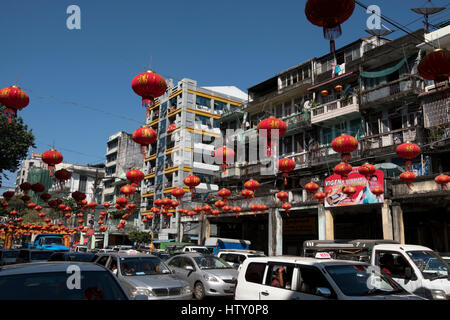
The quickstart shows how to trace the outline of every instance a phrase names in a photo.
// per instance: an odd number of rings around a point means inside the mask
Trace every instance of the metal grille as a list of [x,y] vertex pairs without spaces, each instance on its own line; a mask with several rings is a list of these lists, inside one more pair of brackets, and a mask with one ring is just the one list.
[[182,288],[178,287],[174,288],[170,288],[168,289],[166,288],[162,288],[154,289],[152,290],[156,296],[171,296],[180,295],[181,293]]
[[235,279],[223,279],[224,282],[227,283],[233,284],[237,282],[236,281]]

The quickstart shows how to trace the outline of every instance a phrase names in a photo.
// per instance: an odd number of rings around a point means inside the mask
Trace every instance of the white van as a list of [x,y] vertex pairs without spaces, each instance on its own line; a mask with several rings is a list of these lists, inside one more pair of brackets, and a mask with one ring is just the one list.
[[211,254],[207,247],[203,246],[184,246],[181,252],[195,252],[203,254]]
[[321,253],[321,259],[288,256],[284,256],[249,258],[244,261],[239,272],[235,293],[235,300],[325,300],[329,299],[348,300],[425,300],[408,292],[389,277],[377,271],[368,263],[353,261],[332,260],[327,253]]
[[[387,273],[407,291],[427,299],[443,300],[450,299],[450,267],[439,255],[429,248],[422,246],[401,244],[395,241],[371,240],[335,241],[320,240],[310,240],[303,243],[304,256],[312,256],[319,251],[324,251],[340,259],[349,259],[355,257],[359,257],[368,262],[375,267]],[[347,256],[342,255],[341,252],[345,252]],[[353,250],[354,254],[350,254]]]

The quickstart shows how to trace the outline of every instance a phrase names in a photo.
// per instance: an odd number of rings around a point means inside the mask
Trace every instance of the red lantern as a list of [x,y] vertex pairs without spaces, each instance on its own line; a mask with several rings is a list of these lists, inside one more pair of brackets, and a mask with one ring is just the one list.
[[441,185],[442,189],[446,190],[447,189],[447,185],[450,181],[450,176],[444,174],[438,175],[440,176],[435,177],[435,182],[440,185]]
[[223,201],[227,202],[227,198],[230,197],[231,193],[231,191],[225,188],[222,189],[218,191],[218,196],[221,197]]
[[43,218],[47,215],[46,214],[42,212],[37,215],[41,218]]
[[331,145],[333,150],[336,152],[341,154],[342,161],[347,162],[351,160],[352,158],[350,153],[356,150],[358,146],[358,140],[352,136],[344,134],[340,135],[342,136],[337,137],[332,141]]
[[168,198],[163,198],[162,201],[163,206],[166,208],[170,208],[171,204],[172,204],[172,200]]
[[39,211],[41,211],[42,210],[42,206],[38,205],[37,204],[34,208],[34,210]]
[[10,215],[13,216],[15,216],[19,213],[15,210],[11,210],[13,211],[10,211]]
[[147,215],[146,218],[151,222],[153,219],[154,218],[153,215]]
[[259,187],[260,185],[258,181],[251,179],[244,183],[244,188],[251,191],[255,192]]
[[343,86],[341,85],[337,85],[336,84],[335,89],[337,92],[341,92],[343,90]]
[[126,173],[126,177],[130,182],[134,183],[139,184],[144,178],[145,177],[143,172],[139,170],[135,169],[131,170],[130,170]]
[[358,168],[358,172],[362,175],[366,177],[366,179],[368,179],[376,172],[376,168],[374,165],[367,163],[365,163]]
[[316,192],[318,193],[314,193],[316,194],[314,195],[317,200],[318,200],[319,204],[322,204],[325,197],[326,197],[324,193],[322,192]]
[[379,196],[383,194],[384,194],[384,189],[380,187],[374,187],[371,191],[372,193],[378,197]]
[[141,145],[141,152],[143,155],[144,160],[148,147],[148,145],[155,143],[157,140],[157,135],[156,131],[151,128],[147,127],[142,127],[135,130],[132,135],[132,140]]
[[174,200],[172,200],[171,203],[171,207],[175,209],[175,208],[179,206],[180,204],[178,201]]
[[32,211],[36,206],[36,204],[34,203],[29,203],[27,206],[29,209],[31,213]]
[[305,190],[306,190],[310,193],[314,193],[318,191],[319,187],[316,183],[312,182],[305,184]]
[[48,165],[48,169],[50,172],[50,177],[52,174],[52,172],[55,168],[55,166],[63,161],[63,157],[61,153],[53,149],[46,151],[41,156],[43,162],[47,164]]
[[7,202],[3,202],[2,205],[2,207],[6,208],[8,205],[8,203]]
[[27,193],[31,188],[31,184],[27,182],[23,182],[25,183],[20,184],[20,186],[19,186],[22,191],[24,191],[25,194],[27,194]]
[[129,197],[135,193],[136,191],[136,189],[135,188],[130,186],[131,185],[126,185],[122,187],[121,186],[120,193],[121,193],[128,197]]
[[6,107],[5,114],[9,115],[8,119],[8,123],[11,124],[12,122],[12,114],[15,118],[17,115],[17,111],[22,109],[26,107],[29,103],[29,98],[27,94],[17,86],[12,86],[10,87],[4,88],[0,90],[0,104]]
[[66,181],[70,179],[72,175],[71,172],[65,169],[61,169],[56,171],[55,172],[55,178],[59,181],[59,185],[61,189]]
[[220,164],[221,168],[223,169],[223,173],[226,173],[226,169],[229,167],[227,163],[232,163],[234,162],[235,154],[234,150],[230,148],[225,147],[221,147],[214,151],[214,155],[216,162]]
[[345,186],[343,190],[344,194],[347,194],[345,195],[349,196],[353,195],[356,191],[356,189],[352,186],[346,186],[346,188]]
[[151,213],[152,211],[155,215],[156,214],[160,212],[160,209],[156,207],[152,207],[151,209]]
[[254,216],[256,217],[257,210],[258,212],[259,210],[259,205],[255,204],[253,204],[250,206],[250,210],[254,212]]
[[355,0],[341,0],[337,1],[333,0],[308,0],[305,7],[305,14],[307,18],[312,24],[323,28],[323,32],[324,38],[330,40],[330,52],[335,53],[335,44],[334,39],[339,37],[342,33],[341,24],[345,22],[353,13],[355,6]]
[[172,123],[168,126],[167,131],[168,133],[174,130],[175,130],[176,126],[175,123]]
[[166,92],[167,88],[167,84],[164,78],[150,70],[147,71],[138,75],[133,78],[132,83],[132,88],[134,92],[138,95],[142,97],[142,106],[150,106],[154,104],[154,99],[161,96]]
[[40,195],[40,198],[45,202],[47,202],[51,197],[52,196],[48,193],[44,193]]
[[263,205],[259,205],[259,210],[262,212],[266,211],[267,209],[268,211],[268,207],[266,205],[262,204]]
[[203,206],[203,212],[204,210],[206,214],[207,214],[211,213],[212,209],[212,207],[208,205]]
[[408,167],[412,164],[412,160],[418,156],[420,155],[421,150],[419,146],[413,143],[407,142],[398,146],[396,150],[397,155],[405,161],[405,163]]
[[411,188],[411,184],[416,180],[416,176],[413,172],[407,171],[404,172],[400,174],[400,179],[407,184],[410,190]]
[[47,223],[50,223],[51,221],[51,219],[50,218],[46,218],[44,221]]
[[435,84],[439,82],[447,81],[450,76],[450,50],[436,49],[429,53],[424,57],[423,57],[418,66],[418,71],[421,76],[425,79],[430,80],[434,80]]
[[116,205],[117,203],[120,207],[125,208],[128,203],[128,199],[124,197],[118,197],[116,200]]
[[203,207],[199,206],[196,206],[194,209],[194,210],[198,215],[203,211]]
[[77,202],[81,202],[81,201],[85,200],[86,196],[87,195],[83,193],[78,191],[74,191],[76,192],[72,192],[72,194],[71,194],[73,199]]
[[8,201],[13,197],[15,193],[12,191],[7,191],[3,193],[3,197],[4,197],[6,201]]
[[65,216],[67,219],[71,218],[71,214],[70,213],[66,213]]
[[224,207],[226,204],[224,201],[220,200],[215,202],[215,206],[220,209]]
[[287,192],[283,191],[281,191],[277,193],[276,196],[279,200],[283,203],[287,200],[289,196]]
[[163,200],[161,199],[156,199],[154,202],[155,205],[160,208],[163,204]]
[[233,206],[233,211],[236,215],[236,220],[239,216],[239,213],[242,211],[241,207],[235,206],[234,208]]
[[292,207],[292,205],[288,203],[283,203],[282,207],[285,211],[287,215],[288,216],[289,216],[289,212]]
[[295,169],[296,163],[291,159],[287,158],[283,158],[283,159],[278,160],[277,166],[279,171],[283,172],[282,176],[284,177],[284,184],[287,185],[287,177],[289,176],[289,172],[293,171]]
[[322,90],[321,93],[322,96],[324,97],[328,96],[328,90]]
[[31,190],[33,190],[36,194],[41,193],[45,191],[45,186],[42,184],[40,183],[36,183],[31,185]]
[[228,212],[232,210],[232,207],[228,205],[226,205],[223,207],[223,211],[227,213],[226,214],[228,214]]
[[109,202],[104,202],[106,203],[103,203],[104,208],[107,210],[108,210],[111,205]]
[[187,176],[184,180],[184,184],[189,187],[191,194],[192,192],[192,198],[195,191],[195,187],[199,185],[201,182],[200,178],[194,175],[189,175],[191,176]]
[[336,174],[340,175],[342,179],[346,179],[348,175],[352,170],[352,166],[349,164],[345,162],[342,162],[340,163],[334,167],[334,171]]
[[269,158],[271,155],[271,150],[276,144],[277,146],[278,141],[272,141],[272,134],[274,134],[276,129],[278,132],[278,138],[281,138],[285,134],[287,127],[286,123],[279,119],[272,117],[268,117],[270,118],[265,119],[258,123],[257,128],[257,132],[260,133],[260,130],[266,130],[261,132],[262,136],[266,138],[266,154]]
[[185,192],[183,188],[176,188],[174,189],[173,189],[171,193],[173,197],[174,197],[179,200],[184,196]]
[[215,210],[212,211],[212,212],[216,217],[220,214],[220,210],[215,209]]
[[144,224],[147,223],[148,220],[145,218],[141,219],[141,220]]
[[250,190],[246,189],[245,188],[242,192],[241,190],[241,194],[247,201],[248,204],[250,200],[250,199],[254,197],[254,192]]
[[[78,223],[81,224],[83,224],[84,220],[82,219],[78,219]],[[80,228],[81,230],[81,227]]]
[[60,220],[57,224],[58,226],[62,226],[63,224]]

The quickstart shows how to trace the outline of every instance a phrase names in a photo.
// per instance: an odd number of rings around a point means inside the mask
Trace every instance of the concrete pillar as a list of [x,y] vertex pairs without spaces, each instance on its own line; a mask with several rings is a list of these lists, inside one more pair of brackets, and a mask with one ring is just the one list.
[[104,234],[103,248],[107,248],[108,247],[109,233],[107,230]]
[[325,240],[326,238],[326,225],[324,207],[320,205],[318,207],[318,239],[321,240]]
[[283,249],[282,244],[283,238],[282,225],[283,221],[278,208],[271,208],[269,212],[268,227],[268,255],[272,256],[283,255]]
[[198,244],[201,245],[203,244],[204,239],[209,238],[210,236],[210,223],[208,219],[206,217],[205,213],[202,213],[202,215],[199,219],[200,224],[198,240]]
[[324,212],[325,228],[325,240],[334,240],[334,217],[332,211],[329,209],[325,209],[324,207],[323,212]]
[[384,200],[383,207],[382,205],[381,211],[382,217],[382,221],[383,239],[388,240],[393,240],[393,228],[391,212],[388,200]]
[[393,230],[393,240],[400,242],[401,244],[405,244],[404,224],[403,219],[403,212],[400,205],[392,205],[392,210]]

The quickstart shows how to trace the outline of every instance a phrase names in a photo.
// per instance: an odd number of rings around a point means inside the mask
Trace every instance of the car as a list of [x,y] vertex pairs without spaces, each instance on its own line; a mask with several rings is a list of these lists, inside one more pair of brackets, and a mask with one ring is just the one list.
[[176,278],[164,262],[159,258],[155,256],[147,254],[113,253],[99,254],[95,263],[104,266],[116,275],[119,281],[128,293],[130,297],[145,296],[149,300],[186,300],[192,298],[192,292],[187,282],[181,280]]
[[182,252],[198,252],[198,253],[210,255],[211,253],[207,247],[203,246],[184,246],[181,251]]
[[100,249],[95,253],[106,253],[113,252],[115,251],[111,248],[102,248],[104,249]]
[[217,255],[217,256],[230,264],[236,269],[238,269],[245,259],[252,257],[260,257],[265,256],[264,252],[260,251],[251,250],[231,249],[223,249],[225,250],[220,250]]
[[150,254],[152,254],[158,257],[162,260],[164,261],[168,260],[171,256],[171,255],[163,251],[154,251]]
[[89,262],[93,262],[95,257],[97,256],[93,253],[81,252],[56,252],[52,254],[48,260],[49,261],[74,261]]
[[197,300],[202,300],[206,296],[215,296],[232,297],[234,293],[235,285],[238,273],[232,266],[223,260],[212,255],[206,255],[198,253],[186,253],[171,257],[166,262],[173,273],[183,280],[187,281],[193,290],[194,296]]
[[235,300],[325,300],[329,299],[346,300],[426,300],[406,291],[390,277],[382,273],[366,262],[335,260],[327,254],[320,254],[321,259],[308,257],[284,256],[248,258],[243,263],[238,278],[235,295]]
[[16,260],[19,253],[19,250],[11,249],[0,249],[0,266],[5,265],[12,264],[16,263]]
[[54,252],[55,251],[43,249],[21,249],[17,257],[16,262],[17,263],[41,262],[47,261]]
[[439,253],[439,254],[444,261],[448,264],[450,265],[450,253],[448,252],[441,252],[443,253]]
[[[0,300],[129,300],[129,297],[113,274],[103,267],[91,263],[58,261],[59,262],[46,262],[19,264],[0,267],[0,288],[8,288],[8,290],[0,290]],[[80,278],[79,286],[75,277],[72,282],[70,277],[76,276],[78,271]]]
[[75,252],[87,252],[88,250],[87,246],[79,245],[78,245],[72,250]]
[[124,251],[133,249],[133,246],[129,245],[117,245],[112,248],[114,252],[115,251]]

